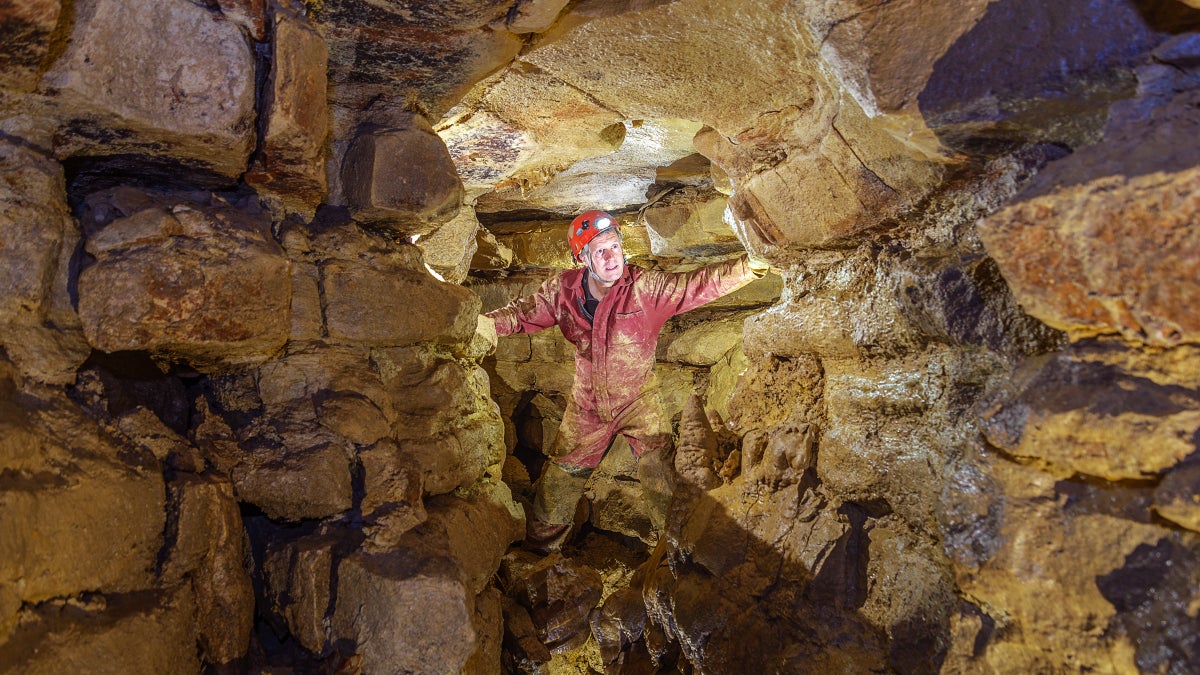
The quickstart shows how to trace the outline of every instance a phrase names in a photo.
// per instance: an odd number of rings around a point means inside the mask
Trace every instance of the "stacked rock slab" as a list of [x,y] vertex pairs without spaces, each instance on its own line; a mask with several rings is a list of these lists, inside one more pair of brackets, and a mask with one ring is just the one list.
[[[503,429],[479,360],[484,347],[473,334],[480,303],[469,291],[431,277],[418,249],[395,234],[434,231],[457,212],[464,193],[445,146],[421,116],[398,109],[382,133],[351,123],[336,147],[356,147],[350,179],[329,165],[328,42],[311,15],[283,2],[152,0],[131,4],[34,2],[0,9],[0,24],[15,31],[3,51],[0,213],[0,284],[6,299],[0,310],[0,419],[4,564],[0,565],[0,670],[18,672],[112,671],[189,673],[216,668],[269,668],[274,661],[357,662],[369,673],[393,669],[486,672],[499,660],[501,602],[490,582],[505,548],[520,534],[523,515],[498,479]],[[432,610],[444,620],[422,634],[406,629]],[[352,204],[328,206],[330,176],[338,198],[349,188]],[[463,268],[470,254],[446,265]]]

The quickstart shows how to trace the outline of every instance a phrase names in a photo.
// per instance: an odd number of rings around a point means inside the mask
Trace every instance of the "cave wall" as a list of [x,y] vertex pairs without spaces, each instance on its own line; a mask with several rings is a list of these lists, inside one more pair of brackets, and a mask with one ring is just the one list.
[[[301,7],[286,2],[9,2],[0,11],[5,38],[0,134],[0,286],[4,291],[0,336],[0,670],[7,672],[241,672],[273,667],[489,671],[500,658],[500,597],[491,580],[501,554],[521,534],[522,514],[499,475],[504,451],[501,421],[479,360],[489,346],[474,334],[480,301],[463,287],[437,280],[402,231],[428,229],[455,216],[463,189],[443,144],[419,120],[363,131],[346,164],[362,194],[349,206],[328,209],[329,160],[328,45]],[[396,167],[375,159],[421,161],[428,182],[400,191],[371,190]],[[413,624],[430,607],[438,608],[437,620]]]
[[0,668],[24,673],[91,669],[172,672],[268,667],[493,673],[519,614],[495,580],[508,546],[520,537],[530,467],[553,439],[571,377],[570,348],[555,332],[502,339],[492,352],[475,319],[569,264],[560,234],[572,210],[595,206],[617,209],[634,263],[678,270],[748,250],[769,260],[777,272],[727,299],[672,321],[660,342],[658,369],[678,432],[679,491],[662,534],[641,517],[630,458],[618,448],[588,495],[591,526],[658,546],[637,578],[590,598],[564,648],[590,650],[602,667],[690,668],[703,672],[1190,672],[1200,660],[1196,618],[1200,389],[1196,148],[1200,58],[1196,13],[1174,0],[767,3],[531,0],[472,3],[216,0],[23,0],[0,8],[0,189]]

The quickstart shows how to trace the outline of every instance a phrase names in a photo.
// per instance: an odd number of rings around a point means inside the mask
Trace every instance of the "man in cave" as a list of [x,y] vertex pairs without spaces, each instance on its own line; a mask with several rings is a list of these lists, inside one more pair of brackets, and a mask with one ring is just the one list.
[[613,215],[595,209],[578,215],[569,226],[568,239],[573,259],[582,266],[562,272],[547,281],[534,293],[484,315],[483,320],[494,321],[497,334],[532,333],[557,325],[575,348],[575,378],[552,453],[536,484],[532,513],[527,516],[526,546],[543,551],[557,550],[570,533],[575,511],[588,479],[619,433],[628,440],[638,464],[638,474],[651,523],[661,532],[672,487],[672,429],[664,411],[658,383],[653,371],[658,335],[668,319],[736,290],[765,273],[767,266],[745,256],[685,273],[654,271],[626,265],[620,227]]

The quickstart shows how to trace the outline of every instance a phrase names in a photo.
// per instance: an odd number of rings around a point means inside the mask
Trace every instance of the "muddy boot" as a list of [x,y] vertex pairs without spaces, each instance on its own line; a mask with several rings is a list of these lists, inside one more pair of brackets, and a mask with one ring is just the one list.
[[590,469],[567,469],[550,460],[545,466],[535,486],[535,497],[526,521],[526,538],[523,547],[532,551],[546,553],[560,550],[572,531],[575,512],[591,473]]

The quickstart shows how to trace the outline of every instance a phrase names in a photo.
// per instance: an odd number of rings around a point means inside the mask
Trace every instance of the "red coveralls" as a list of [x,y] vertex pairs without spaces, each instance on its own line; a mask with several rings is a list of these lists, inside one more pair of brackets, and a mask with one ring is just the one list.
[[[568,269],[542,284],[538,291],[487,314],[495,320],[497,334],[532,333],[558,324],[565,338],[576,346],[576,371],[570,400],[562,420],[552,456],[539,483],[532,516],[541,523],[558,525],[570,522],[589,475],[600,462],[618,432],[627,438],[636,458],[660,449],[659,457],[670,454],[672,430],[664,414],[657,379],[653,372],[658,337],[667,319],[721,297],[760,276],[744,257],[684,273],[670,273],[627,266],[623,275],[601,299],[591,322],[583,315],[585,268]],[[669,493],[669,486],[659,486],[657,490],[643,484],[649,490]],[[665,502],[656,506],[665,512]]]

